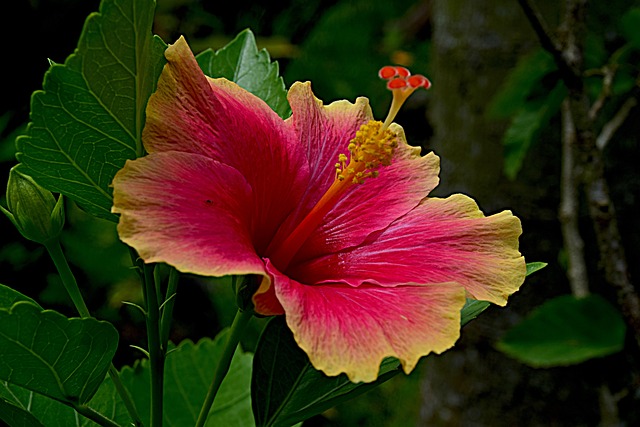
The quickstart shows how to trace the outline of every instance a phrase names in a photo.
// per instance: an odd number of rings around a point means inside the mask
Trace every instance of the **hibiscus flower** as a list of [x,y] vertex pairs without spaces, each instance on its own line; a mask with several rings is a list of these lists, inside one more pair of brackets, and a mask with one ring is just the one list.
[[392,115],[384,124],[373,119],[367,98],[324,104],[313,95],[310,83],[294,83],[287,94],[293,115],[283,121],[265,102],[228,80],[208,78],[203,74],[185,40],[181,38],[166,50],[167,63],[147,107],[143,143],[149,155],[126,163],[114,180],[114,212],[120,214],[118,229],[121,239],[135,249],[146,263],[165,262],[184,272],[207,276],[256,275],[262,280],[253,300],[256,314],[284,316],[299,346],[307,353],[313,366],[331,376],[345,372],[352,381],[375,381],[381,361],[390,356],[398,358],[408,374],[422,356],[450,348],[460,336],[460,310],[468,297],[505,306],[508,296],[517,290],[525,278],[525,262],[518,250],[520,221],[508,211],[485,217],[471,198],[458,194],[445,199],[427,196],[438,183],[439,159],[433,152],[421,157],[419,148],[408,146],[401,126],[390,123],[401,102],[414,88],[429,86],[425,77],[413,76],[398,66],[381,70],[395,94]]

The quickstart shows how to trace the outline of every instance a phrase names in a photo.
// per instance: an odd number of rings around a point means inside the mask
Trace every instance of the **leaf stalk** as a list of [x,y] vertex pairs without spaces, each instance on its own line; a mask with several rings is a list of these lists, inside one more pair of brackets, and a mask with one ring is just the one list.
[[228,372],[232,360],[241,337],[242,337],[252,316],[252,312],[246,311],[238,310],[231,327],[228,333],[222,355],[218,364],[211,384],[202,407],[196,423],[196,427],[203,427],[223,380]]
[[[59,274],[64,287],[81,317],[86,318],[91,317],[74,275],[70,268],[60,244],[59,238],[55,238],[44,244]],[[113,363],[111,363],[108,373],[133,422],[134,426],[138,427],[143,426],[142,422],[131,397],[128,391],[123,384]],[[85,416],[90,413],[89,410],[101,415],[90,408],[83,412],[74,407],[79,413]]]

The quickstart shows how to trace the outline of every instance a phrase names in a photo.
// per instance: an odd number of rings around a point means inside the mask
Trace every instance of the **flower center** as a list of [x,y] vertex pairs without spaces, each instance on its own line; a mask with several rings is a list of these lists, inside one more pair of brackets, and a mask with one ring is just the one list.
[[347,155],[341,153],[336,164],[336,174],[334,182],[311,210],[288,237],[273,251],[268,250],[270,261],[282,271],[287,267],[297,252],[322,221],[325,216],[335,205],[348,188],[355,184],[363,184],[366,179],[378,177],[380,166],[390,166],[397,143],[397,136],[388,129],[382,129],[382,122],[376,121],[370,121],[362,125],[348,145],[350,156],[349,163],[347,163]]
[[335,165],[336,174],[334,182],[311,210],[286,239],[281,244],[274,248],[268,248],[267,254],[272,263],[282,272],[287,268],[297,252],[321,223],[324,218],[351,186],[364,184],[367,179],[378,177],[380,167],[391,165],[397,144],[397,135],[388,128],[404,102],[417,88],[422,87],[426,89],[430,88],[430,82],[426,77],[419,75],[412,76],[406,68],[388,66],[380,69],[379,76],[388,81],[387,86],[393,93],[393,98],[390,110],[384,123],[372,120],[362,125],[348,145],[349,157],[345,154],[340,154]]
[[350,155],[350,160],[347,165],[347,156],[340,153],[338,161],[335,166],[336,170],[336,180],[341,182],[350,180],[353,184],[363,184],[366,178],[374,177],[378,177],[378,170],[380,166],[390,166],[394,152],[397,146],[396,135],[392,133],[389,129],[382,129],[382,122],[376,121],[371,121],[361,126],[356,135],[349,143],[348,148]]

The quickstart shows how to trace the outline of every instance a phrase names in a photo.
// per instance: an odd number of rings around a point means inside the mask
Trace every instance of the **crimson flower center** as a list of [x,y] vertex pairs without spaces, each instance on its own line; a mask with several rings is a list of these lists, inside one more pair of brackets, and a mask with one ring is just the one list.
[[428,89],[431,85],[430,81],[422,75],[412,75],[408,69],[400,66],[385,66],[379,72],[379,77],[387,81],[387,88],[392,92],[393,97],[390,109],[384,123],[372,120],[362,125],[348,145],[349,157],[345,154],[340,154],[335,167],[336,173],[335,180],[326,192],[287,238],[278,245],[271,245],[267,250],[267,255],[271,261],[280,271],[284,271],[289,265],[298,251],[320,224],[325,216],[336,204],[345,193],[348,188],[355,184],[362,185],[368,178],[374,178],[378,176],[380,167],[390,165],[397,145],[397,136],[388,129],[400,108],[409,96],[418,88]]
[[284,271],[293,259],[298,251],[323,220],[326,215],[335,205],[351,186],[364,184],[367,179],[378,177],[380,167],[391,165],[393,156],[397,145],[397,138],[395,134],[384,126],[382,122],[372,120],[362,125],[348,145],[350,155],[340,154],[335,165],[336,175],[333,183],[310,211],[287,238],[278,246],[267,250],[268,257],[271,261],[280,271]]

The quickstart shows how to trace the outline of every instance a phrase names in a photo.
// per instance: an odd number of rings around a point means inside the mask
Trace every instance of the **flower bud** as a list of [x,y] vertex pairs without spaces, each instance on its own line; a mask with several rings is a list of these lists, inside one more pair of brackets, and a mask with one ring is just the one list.
[[62,195],[56,200],[52,193],[38,185],[31,177],[22,173],[17,165],[11,169],[6,194],[8,210],[0,206],[0,210],[7,216],[25,238],[43,244],[59,236],[65,221]]

